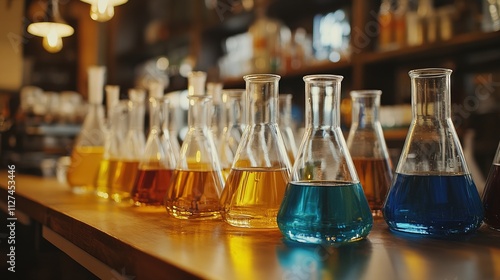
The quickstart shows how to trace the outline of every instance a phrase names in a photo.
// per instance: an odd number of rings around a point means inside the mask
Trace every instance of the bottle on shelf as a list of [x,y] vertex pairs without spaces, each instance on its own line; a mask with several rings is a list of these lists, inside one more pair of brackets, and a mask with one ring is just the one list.
[[382,93],[380,90],[361,90],[357,91],[351,91],[352,109],[352,121],[351,126],[347,140],[347,145],[363,189],[371,210],[374,217],[382,217],[382,207],[392,181],[392,164],[388,152],[381,125],[379,119],[380,97]]
[[93,66],[88,69],[89,83],[89,110],[82,125],[81,130],[76,139],[71,155],[71,162],[67,172],[67,181],[74,193],[81,193],[94,192],[96,187],[95,185],[104,150],[104,144],[106,132],[106,128],[103,101],[103,92],[105,71],[105,67],[99,66]]
[[380,50],[385,50],[392,49],[394,44],[395,38],[394,39],[395,33],[393,29],[394,14],[393,10],[391,0],[382,0],[380,7],[378,16],[379,26],[379,35],[378,46]]
[[290,163],[278,123],[278,82],[281,76],[269,74],[255,74],[243,76],[246,83],[246,111],[248,123],[237,151],[222,194],[221,201],[223,208],[223,219],[231,225],[239,227],[256,228],[277,228],[276,218],[290,175]]
[[306,127],[295,163],[292,170],[290,183],[289,183],[277,217],[279,229],[287,239],[303,243],[308,243],[330,245],[355,241],[365,238],[369,233],[373,224],[373,218],[348,150],[340,126],[340,89],[342,76],[330,75],[311,75],[303,77],[306,84]]
[[500,230],[500,168],[500,143],[499,143],[492,165],[488,175],[484,190],[482,199],[484,208],[484,222],[491,228],[496,230]]
[[478,192],[465,161],[463,152],[451,118],[451,106],[450,83],[451,70],[438,68],[413,70],[409,72],[411,79],[412,105],[412,120],[406,140],[397,166],[394,178],[383,208],[383,215],[391,230],[428,235],[441,236],[473,232],[481,225],[483,217],[483,208]]

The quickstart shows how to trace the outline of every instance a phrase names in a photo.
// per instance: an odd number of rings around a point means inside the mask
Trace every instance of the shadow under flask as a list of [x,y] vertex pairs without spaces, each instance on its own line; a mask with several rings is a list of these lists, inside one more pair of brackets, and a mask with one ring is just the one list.
[[351,91],[352,109],[352,122],[347,141],[347,145],[363,189],[371,210],[374,217],[382,217],[382,208],[387,194],[392,181],[392,164],[388,152],[381,125],[379,121],[379,117],[380,97],[382,93],[380,90],[360,90],[358,91]]
[[290,164],[278,124],[278,82],[280,78],[278,75],[264,74],[256,74],[244,76],[246,83],[246,111],[248,123],[240,143],[221,198],[221,202],[224,208],[223,215],[224,220],[231,225],[239,227],[256,228],[277,228],[276,218],[290,175]]
[[223,129],[221,140],[219,143],[219,150],[218,148],[220,162],[224,178],[227,179],[239,145],[241,141],[245,127],[245,89],[228,89],[223,91],[223,95],[222,99],[223,103],[223,109],[222,117],[226,120],[226,124]]
[[351,242],[363,239],[369,234],[373,224],[373,219],[369,206],[358,178],[340,127],[340,91],[342,76],[330,75],[312,75],[304,77],[306,101],[306,126],[297,157],[292,170],[291,178],[278,214],[278,225],[280,230],[287,239],[303,243],[323,244],[328,245]]
[[67,181],[74,193],[86,193],[95,191],[96,187],[95,185],[99,171],[100,163],[103,157],[105,136],[107,132],[104,113],[104,108],[102,104],[103,98],[104,77],[106,68],[101,66],[93,66],[88,69],[89,81],[89,109],[75,142],[71,155],[71,162],[67,174]]
[[180,156],[165,197],[165,204],[168,214],[176,218],[183,219],[216,219],[220,218],[221,212],[220,197],[224,183],[219,161],[213,138],[213,134],[209,127],[211,120],[209,117],[209,110],[212,110],[211,97],[203,95],[192,95],[188,97],[189,101],[188,118],[188,131],[181,147]]
[[146,142],[144,153],[139,163],[137,176],[131,194],[135,206],[163,206],[164,200],[176,163],[175,154],[172,149],[169,136],[163,136],[162,124],[166,119],[168,112],[164,110],[168,105],[168,101],[163,100],[163,84],[153,84],[149,100],[150,128]]
[[483,217],[483,207],[477,190],[465,161],[460,142],[451,119],[450,75],[452,71],[448,69],[434,68],[410,70],[412,101],[412,120],[396,170],[394,178],[383,208],[383,215],[391,230],[428,235],[441,236],[466,233],[474,231],[481,225]]
[[279,94],[279,125],[285,145],[291,164],[293,165],[295,158],[297,154],[297,148],[293,131],[291,125],[292,119],[292,100],[293,96],[290,94]]
[[500,142],[499,144],[492,165],[489,172],[485,186],[482,199],[484,208],[484,221],[489,227],[493,229],[500,230]]

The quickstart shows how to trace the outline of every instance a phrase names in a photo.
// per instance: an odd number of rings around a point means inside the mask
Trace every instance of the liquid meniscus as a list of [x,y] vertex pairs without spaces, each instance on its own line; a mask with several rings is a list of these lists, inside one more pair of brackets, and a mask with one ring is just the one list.
[[221,202],[224,208],[223,217],[225,221],[232,225],[240,227],[259,228],[277,228],[276,218],[290,175],[288,169],[275,169],[255,168],[241,169],[233,168],[228,176],[224,190],[221,198]]
[[484,218],[484,222],[490,227],[497,230],[500,230],[500,164],[493,164],[490,170],[483,194]]
[[170,183],[165,200],[166,209],[169,214],[177,218],[184,219],[216,219],[220,218],[221,207],[220,204],[220,197],[222,180],[216,171],[200,171],[182,170],[176,169]]
[[173,172],[173,170],[167,169],[139,169],[137,176],[137,179],[134,185],[132,192],[132,197],[135,205],[139,206],[148,205],[156,206],[160,206],[164,204],[164,199],[168,189]]
[[294,182],[289,184],[279,212],[277,221],[280,230],[286,238],[297,242],[319,244],[333,244],[351,242],[365,238],[369,233],[373,224],[373,218],[362,188],[358,182],[354,184],[338,182]]
[[445,176],[437,175],[409,175],[396,173],[394,180],[383,209],[384,218],[392,230],[414,233],[433,235],[444,235],[466,233],[474,231],[481,225],[483,217],[483,207],[475,185],[470,174]]
[[373,216],[382,217],[382,208],[392,180],[392,168],[388,160],[382,158],[378,159],[364,158],[352,158],[354,164],[362,187],[367,200],[372,212]]
[[67,182],[72,188],[74,192],[79,193],[94,191],[97,177],[104,150],[103,146],[75,146],[71,155],[71,163],[68,169],[67,176]]

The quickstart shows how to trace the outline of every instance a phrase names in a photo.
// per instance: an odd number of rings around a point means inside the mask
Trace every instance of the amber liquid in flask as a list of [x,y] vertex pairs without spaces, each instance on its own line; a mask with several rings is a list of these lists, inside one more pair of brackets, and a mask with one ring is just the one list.
[[474,232],[481,224],[483,219],[483,207],[476,187],[466,164],[460,143],[451,119],[451,105],[450,82],[451,70],[435,68],[414,70],[410,71],[412,91],[412,120],[392,184],[383,208],[383,216],[391,230],[428,235],[441,236]]
[[81,193],[94,192],[96,189],[96,182],[100,164],[104,151],[104,143],[106,132],[104,110],[102,104],[105,67],[91,67],[88,72],[89,76],[89,111],[86,116],[79,134],[76,139],[71,156],[71,162],[67,174],[67,181],[74,193]]
[[203,92],[203,87],[196,89],[194,95],[189,96],[188,124],[189,128],[185,139],[182,145],[178,162],[165,197],[165,206],[168,213],[172,216],[179,219],[195,219],[199,220],[212,219],[219,219],[221,216],[220,196],[224,182],[217,153],[213,139],[213,134],[209,127],[210,118],[208,117],[211,106],[211,97],[201,95]]
[[365,238],[369,233],[373,224],[373,218],[367,201],[357,175],[340,127],[340,83],[343,77],[332,75],[313,75],[304,77],[306,92],[306,128],[291,175],[291,180],[288,186],[277,217],[279,229],[287,239],[295,242],[330,245],[352,242]]
[[231,225],[239,227],[258,228],[277,228],[276,218],[290,175],[290,163],[278,124],[278,87],[279,75],[261,74],[259,75],[249,75],[245,76],[247,94],[246,111],[248,123],[238,148],[221,198],[221,202],[224,208],[223,215],[224,220]]
[[500,142],[495,156],[487,179],[482,199],[484,208],[484,222],[491,228],[496,230],[500,230]]
[[382,208],[392,180],[392,164],[388,152],[379,118],[380,97],[382,92],[378,90],[361,90],[357,91],[351,91],[352,109],[352,121],[351,126],[347,140],[347,144],[365,195],[368,201],[371,210],[374,217],[382,217]]

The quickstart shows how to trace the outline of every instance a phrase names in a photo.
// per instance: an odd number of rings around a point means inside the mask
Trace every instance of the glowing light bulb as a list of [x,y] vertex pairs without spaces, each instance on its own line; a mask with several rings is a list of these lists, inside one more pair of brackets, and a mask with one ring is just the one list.
[[110,0],[99,0],[91,4],[90,15],[92,19],[100,22],[104,22],[109,20],[113,17],[114,13],[114,6],[108,1]]
[[47,33],[47,35],[43,37],[43,46],[48,52],[53,53],[59,52],[62,49],[63,45],[62,39],[59,35],[56,30],[52,29]]

